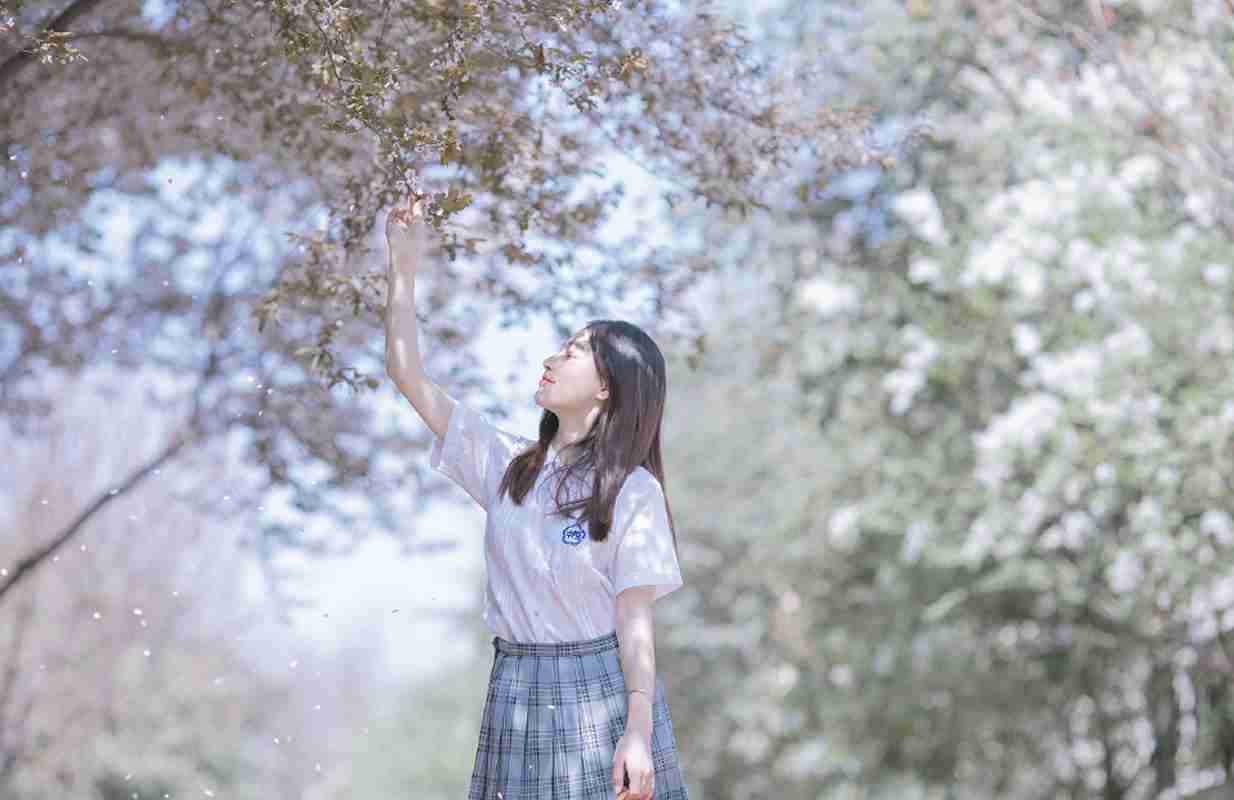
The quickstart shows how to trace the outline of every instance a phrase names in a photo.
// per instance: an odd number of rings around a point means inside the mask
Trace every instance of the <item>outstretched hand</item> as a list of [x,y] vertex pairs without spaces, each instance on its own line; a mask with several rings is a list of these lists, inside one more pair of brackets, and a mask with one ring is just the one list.
[[392,248],[410,242],[412,235],[412,228],[414,224],[424,219],[424,199],[425,195],[414,192],[408,196],[406,203],[401,203],[391,210],[387,216],[385,228],[385,233],[388,243]]

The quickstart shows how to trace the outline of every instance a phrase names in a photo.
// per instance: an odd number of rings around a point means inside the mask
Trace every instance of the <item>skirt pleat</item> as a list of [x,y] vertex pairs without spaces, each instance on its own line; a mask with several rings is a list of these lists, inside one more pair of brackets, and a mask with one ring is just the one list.
[[554,753],[553,776],[551,800],[568,800],[581,794],[582,778],[584,771],[580,748],[571,746],[572,742],[577,742],[580,729],[577,705],[577,692],[573,689],[576,672],[573,656],[553,659],[555,673],[554,677],[558,699],[555,703]]
[[511,726],[507,734],[512,744],[508,769],[505,775],[507,786],[507,797],[522,799],[536,796],[529,779],[533,769],[531,744],[536,734],[531,726],[532,704],[535,700],[535,684],[538,661],[534,659],[516,659],[515,663],[519,678],[513,686]]
[[535,798],[547,798],[551,796],[553,780],[553,757],[555,738],[556,685],[552,675],[556,668],[551,659],[535,659],[535,678],[532,686],[529,707],[532,734],[528,739],[529,754],[526,762],[531,771],[526,782],[532,789]]
[[[494,658],[467,800],[616,800],[611,778],[615,748],[625,728],[628,708],[615,631],[593,639],[558,643],[517,643],[494,636]],[[662,685],[657,676],[652,711],[652,761],[655,772],[653,800],[688,800]]]
[[501,765],[500,755],[504,744],[503,735],[506,729],[506,715],[508,707],[503,688],[506,684],[498,675],[503,666],[495,663],[491,675],[481,722],[481,730],[476,762],[472,778],[472,788],[483,796],[490,797],[494,796]]
[[577,657],[580,674],[577,686],[579,695],[578,708],[584,725],[577,745],[584,759],[584,778],[581,796],[586,798],[605,797],[602,792],[611,787],[610,769],[616,742],[609,744],[609,740],[603,695],[602,659],[597,654],[584,654]]

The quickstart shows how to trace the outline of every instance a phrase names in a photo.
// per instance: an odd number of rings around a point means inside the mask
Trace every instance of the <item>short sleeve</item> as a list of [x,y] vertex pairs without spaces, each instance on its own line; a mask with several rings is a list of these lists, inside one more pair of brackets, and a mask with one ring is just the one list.
[[618,494],[613,515],[614,523],[610,535],[615,543],[612,577],[615,595],[632,586],[653,585],[657,586],[653,602],[683,585],[662,487],[652,474],[640,468],[629,475]]
[[482,414],[451,397],[453,405],[444,438],[434,435],[430,457],[430,466],[445,475],[462,488],[487,511],[505,469],[512,458],[528,442],[524,438],[496,427]]

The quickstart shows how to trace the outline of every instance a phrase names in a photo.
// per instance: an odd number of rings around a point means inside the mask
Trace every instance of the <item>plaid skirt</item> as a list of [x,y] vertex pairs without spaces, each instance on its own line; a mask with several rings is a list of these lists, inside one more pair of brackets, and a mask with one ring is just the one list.
[[[615,800],[612,772],[615,748],[625,729],[628,705],[615,630],[594,639],[555,643],[518,643],[494,636],[494,656],[467,800]],[[657,675],[652,710],[651,755],[654,771],[653,800],[688,800],[672,725],[661,682]]]

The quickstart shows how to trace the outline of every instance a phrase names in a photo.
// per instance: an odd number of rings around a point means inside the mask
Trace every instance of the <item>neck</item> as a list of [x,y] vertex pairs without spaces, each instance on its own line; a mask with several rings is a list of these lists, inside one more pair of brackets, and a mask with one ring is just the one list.
[[590,432],[596,413],[594,410],[582,419],[558,416],[558,429],[549,445],[554,450],[563,451],[582,439]]
[[583,438],[585,434],[577,434],[569,435],[563,434],[560,429],[548,446],[550,455],[554,454],[558,455],[561,461],[565,463],[573,463],[578,457],[578,453],[573,450],[573,445],[578,441]]

